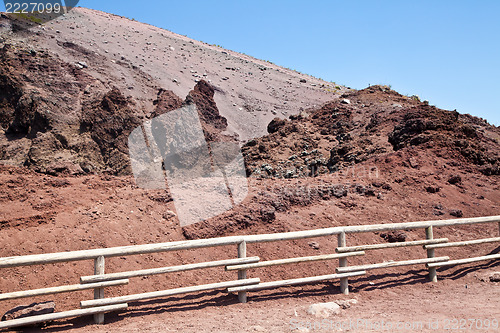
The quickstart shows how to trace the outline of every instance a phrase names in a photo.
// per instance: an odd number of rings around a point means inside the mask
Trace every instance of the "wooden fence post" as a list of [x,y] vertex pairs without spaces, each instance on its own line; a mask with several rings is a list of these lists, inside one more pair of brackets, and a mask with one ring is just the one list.
[[[246,242],[244,241],[238,244],[238,258],[246,258],[247,254]],[[243,291],[242,292],[238,292],[238,299],[240,303],[246,303],[247,301],[247,292]],[[247,270],[245,269],[241,269],[243,270],[238,270],[238,280],[245,279],[247,278]]]
[[[347,295],[349,294],[348,279],[347,277],[340,279],[340,290],[343,294]],[[341,232],[338,236],[338,247],[346,247],[346,236],[345,232]],[[347,265],[347,258],[339,258],[339,267],[346,267]]]
[[[105,273],[105,257],[103,256],[98,256],[94,261],[94,275],[101,275]],[[103,299],[104,297],[104,288],[98,288],[94,289],[94,299]],[[94,314],[94,320],[96,324],[103,324],[104,322],[104,313]]]
[[[429,280],[432,282],[437,282],[437,273],[436,268],[430,266],[429,271]],[[433,228],[434,227],[430,226],[425,229],[426,231],[426,240],[430,240],[434,239],[433,232]],[[435,250],[433,249],[427,249],[427,257],[430,258],[434,258],[435,256]]]

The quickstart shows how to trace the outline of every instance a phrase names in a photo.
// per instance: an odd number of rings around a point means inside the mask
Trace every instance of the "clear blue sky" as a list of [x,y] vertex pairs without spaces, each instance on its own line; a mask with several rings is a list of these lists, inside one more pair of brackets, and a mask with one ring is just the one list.
[[79,5],[128,17],[206,42],[244,53],[330,81],[361,89],[371,84],[386,84],[403,94],[416,94],[436,106],[482,117],[498,126],[500,122],[500,0],[460,1],[408,1],[404,0],[386,1],[325,0],[321,1],[272,0],[262,1],[216,0],[164,1],[81,0]]

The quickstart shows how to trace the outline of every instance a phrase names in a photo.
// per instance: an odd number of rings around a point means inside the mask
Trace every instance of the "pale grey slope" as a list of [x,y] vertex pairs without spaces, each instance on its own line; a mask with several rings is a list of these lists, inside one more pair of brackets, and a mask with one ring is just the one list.
[[287,117],[308,108],[320,105],[327,101],[337,98],[347,89],[249,56],[210,45],[149,25],[118,16],[84,8],[76,8],[65,16],[34,29],[37,34],[27,41],[58,55],[63,61],[74,63],[84,60],[88,65],[85,71],[97,78],[105,85],[114,85],[121,89],[125,95],[133,97],[139,107],[146,113],[151,112],[158,89],[162,88],[174,91],[179,97],[184,98],[195,85],[197,80],[204,79],[212,83],[216,88],[216,101],[222,115],[228,119],[229,130],[238,133],[242,141],[265,134],[267,124],[275,117]]

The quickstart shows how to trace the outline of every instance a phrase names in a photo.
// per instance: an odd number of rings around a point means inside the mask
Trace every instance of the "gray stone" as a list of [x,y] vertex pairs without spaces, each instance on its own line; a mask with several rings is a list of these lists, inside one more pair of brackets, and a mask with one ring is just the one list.
[[337,303],[342,309],[346,309],[349,308],[353,305],[357,304],[359,302],[355,299],[351,299],[349,300],[339,300],[334,303]]
[[449,214],[452,216],[459,218],[463,217],[463,213],[462,210],[455,209],[451,209],[453,210],[450,210]]
[[462,181],[462,179],[460,175],[455,175],[451,176],[448,180],[448,183],[453,184],[451,185],[460,184]]
[[489,280],[492,282],[500,282],[500,272],[496,272],[494,273],[489,276]]
[[163,218],[168,220],[169,219],[174,218],[178,215],[174,214],[176,213],[170,210],[168,210],[163,214]]
[[333,302],[328,302],[330,303],[319,303],[311,305],[306,312],[310,315],[321,318],[327,318],[331,316],[332,315],[338,315],[340,312],[341,308],[337,303]]
[[312,241],[314,242],[310,242],[308,245],[312,248],[316,250],[319,250],[320,248],[320,247],[319,243]]
[[409,163],[412,168],[418,168],[419,166],[419,164],[416,158],[412,157],[409,159]]
[[440,187],[438,186],[427,186],[426,189],[427,192],[430,193],[438,193],[440,191]]

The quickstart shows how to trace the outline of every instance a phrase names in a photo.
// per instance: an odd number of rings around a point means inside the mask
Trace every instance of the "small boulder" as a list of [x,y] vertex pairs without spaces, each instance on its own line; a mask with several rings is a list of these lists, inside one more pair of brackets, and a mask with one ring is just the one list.
[[489,277],[490,282],[500,282],[500,272],[496,272],[492,274]]
[[374,189],[370,186],[366,186],[358,184],[355,187],[356,192],[362,195],[369,196],[375,196],[376,194]]
[[418,168],[419,166],[418,160],[416,158],[412,157],[409,159],[409,163],[412,168]]
[[425,188],[428,193],[438,193],[440,191],[440,187],[436,186],[428,186]]
[[382,189],[389,191],[393,190],[392,189],[392,187],[388,184],[384,184],[382,187]]
[[463,213],[462,211],[457,209],[452,209],[454,210],[450,210],[449,214],[455,217],[459,218],[463,217]]
[[45,170],[47,174],[55,176],[62,175],[81,175],[85,173],[84,171],[79,164],[74,163],[67,161],[69,162],[55,162],[47,166],[46,170]]
[[283,127],[285,126],[286,122],[285,120],[279,118],[275,118],[268,124],[267,129],[268,133],[272,134],[278,131]]
[[405,242],[407,237],[405,233],[405,232],[398,230],[399,231],[394,231],[387,233],[381,233],[380,236],[382,238],[388,242],[391,243],[401,242]]
[[308,314],[320,318],[327,318],[331,316],[332,315],[337,315],[341,312],[341,308],[337,303],[333,302],[328,302],[330,303],[320,303],[314,304],[309,307],[307,311]]
[[460,184],[462,181],[462,179],[460,175],[455,175],[451,176],[448,180],[448,183],[453,185]]
[[443,211],[438,209],[434,209],[433,212],[434,215],[436,216],[440,216],[445,215],[445,211],[444,213]]
[[348,99],[342,99],[341,102],[343,104],[351,104],[350,100]]
[[274,207],[270,206],[269,207],[265,207],[261,209],[260,214],[261,212],[262,221],[265,222],[270,223],[276,219],[276,210]]
[[170,210],[168,210],[163,214],[163,218],[168,220],[169,219],[175,218],[178,215],[174,214],[176,213]]
[[314,242],[310,242],[308,245],[312,248],[316,250],[319,250],[320,248],[320,247],[319,243],[312,241]]
[[355,299],[351,299],[349,300],[339,300],[334,303],[337,303],[342,309],[346,309],[349,308],[353,305],[357,304],[359,302]]
[[341,198],[347,196],[348,192],[348,191],[344,186],[340,185],[341,186],[336,186],[332,189],[331,193],[333,196],[337,198]]

